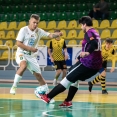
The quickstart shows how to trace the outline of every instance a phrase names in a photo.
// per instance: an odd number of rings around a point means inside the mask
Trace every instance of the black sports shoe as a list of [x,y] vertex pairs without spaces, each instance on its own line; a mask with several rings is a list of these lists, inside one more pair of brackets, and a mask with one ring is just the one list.
[[102,94],[108,94],[107,90],[102,90]]
[[90,81],[88,82],[89,88],[89,92],[93,91],[92,90],[93,85]]

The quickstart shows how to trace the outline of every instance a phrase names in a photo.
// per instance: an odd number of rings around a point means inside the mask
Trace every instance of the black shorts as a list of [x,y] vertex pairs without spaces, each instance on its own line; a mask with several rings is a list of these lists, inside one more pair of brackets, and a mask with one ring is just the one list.
[[77,63],[71,66],[68,73],[66,77],[68,81],[72,82],[73,83],[74,83],[78,80],[85,81],[85,80],[90,78],[95,75],[95,74],[99,72],[99,69],[91,69],[87,67],[85,67],[79,60]]
[[106,71],[107,65],[107,61],[103,61],[102,66],[102,67],[99,71],[100,75],[105,69]]
[[60,61],[54,61],[54,65],[56,69],[56,70],[60,69],[64,70],[62,69],[67,69],[66,61],[64,60]]
[[102,67],[106,69],[107,67],[107,61],[103,61],[102,66]]

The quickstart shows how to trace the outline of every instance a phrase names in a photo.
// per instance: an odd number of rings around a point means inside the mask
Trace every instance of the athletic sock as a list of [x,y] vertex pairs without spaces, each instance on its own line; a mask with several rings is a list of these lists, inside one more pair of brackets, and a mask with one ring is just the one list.
[[93,81],[90,82],[93,84],[94,84],[98,83],[101,79],[101,78],[98,74],[98,77],[97,75]]
[[105,77],[103,76],[101,76],[101,84],[102,90],[106,90],[106,84]]
[[13,82],[13,87],[17,87],[17,85],[21,79],[23,77],[17,74],[15,74],[14,83]]
[[79,88],[73,87],[75,86],[70,86],[67,98],[65,99],[68,103],[68,101],[72,101],[72,100],[78,89]]

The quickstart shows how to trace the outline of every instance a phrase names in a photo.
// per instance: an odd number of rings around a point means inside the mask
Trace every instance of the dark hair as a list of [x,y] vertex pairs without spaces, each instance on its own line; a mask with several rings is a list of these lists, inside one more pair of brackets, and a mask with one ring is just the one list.
[[82,25],[86,24],[88,26],[93,26],[93,23],[91,17],[87,16],[84,16],[79,19],[79,24],[84,24]]
[[53,32],[61,32],[59,31],[61,30],[57,29]]
[[33,18],[37,20],[41,20],[40,19],[39,15],[35,14],[33,14],[29,17],[32,18]]
[[109,38],[107,38],[105,42],[109,43],[113,43],[113,40]]

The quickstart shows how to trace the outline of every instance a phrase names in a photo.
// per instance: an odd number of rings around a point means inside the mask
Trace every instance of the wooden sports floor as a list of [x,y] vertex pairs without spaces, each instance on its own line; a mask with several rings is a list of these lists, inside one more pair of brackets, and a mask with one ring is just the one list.
[[[107,86],[107,89],[109,93],[108,95],[102,95],[101,92],[101,87],[99,86],[94,86],[93,89],[92,93],[89,93],[88,90],[88,86],[86,85],[80,85],[79,91],[77,93],[73,101],[73,107],[71,108],[59,108],[58,106],[65,98],[67,94],[67,91],[64,92],[60,94],[54,98],[56,100],[55,104],[46,104],[35,96],[34,93],[34,89],[39,85],[35,84],[21,84],[20,82],[18,89],[17,88],[17,93],[18,94],[14,95],[9,94],[10,87],[13,85],[10,83],[0,83],[0,117],[117,117],[117,86]],[[50,90],[54,87],[50,85],[50,87],[49,85]]]

